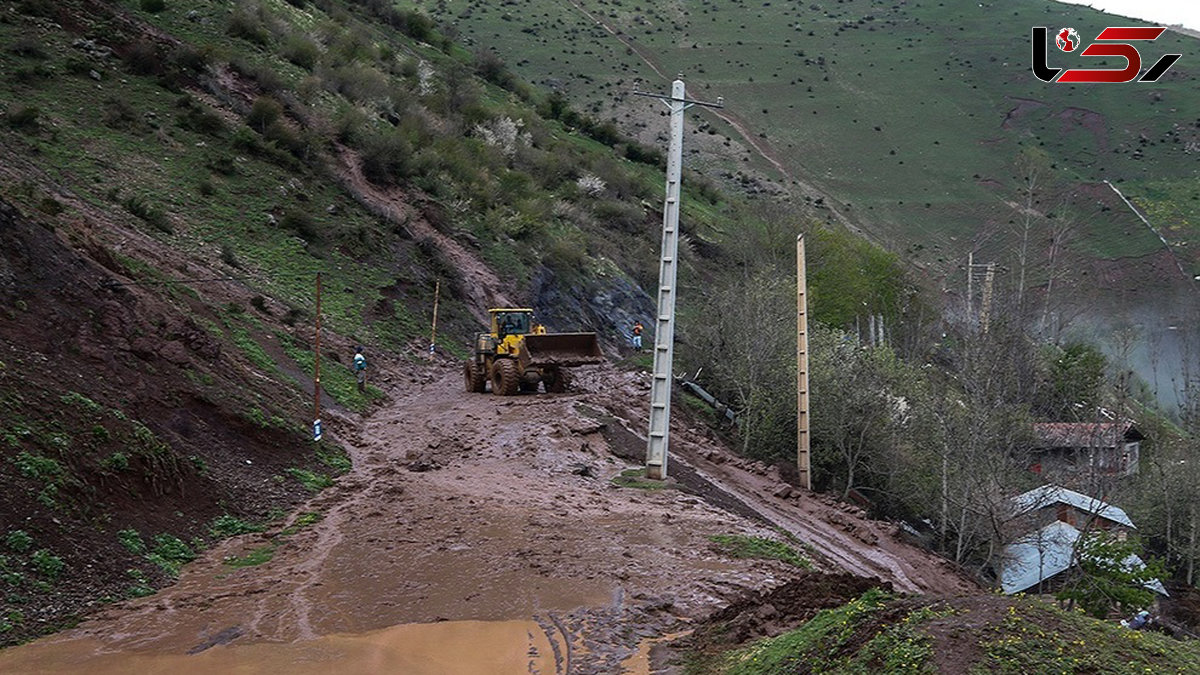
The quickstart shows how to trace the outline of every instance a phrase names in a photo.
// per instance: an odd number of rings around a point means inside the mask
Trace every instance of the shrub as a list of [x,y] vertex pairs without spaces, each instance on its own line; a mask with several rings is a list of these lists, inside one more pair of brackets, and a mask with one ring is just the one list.
[[255,100],[246,120],[247,124],[261,133],[265,132],[267,126],[280,118],[283,113],[283,107],[278,101],[269,96],[261,96]]
[[22,474],[28,477],[47,482],[56,480],[64,473],[64,469],[55,459],[38,455],[32,455],[27,452],[23,451],[12,460]]
[[270,315],[271,313],[266,304],[265,298],[261,295],[256,295],[251,298],[250,303],[252,307],[253,307],[261,313]]
[[363,173],[368,180],[379,185],[395,184],[412,175],[413,167],[412,147],[398,132],[383,132],[365,140],[362,149]]
[[53,0],[21,0],[18,6],[18,11],[23,14],[29,16],[40,16],[53,19],[57,17],[57,3]]
[[237,258],[234,249],[227,242],[223,242],[221,245],[220,259],[228,265],[235,268],[241,268],[241,263]]
[[149,224],[156,229],[166,234],[173,234],[173,229],[164,211],[154,206],[138,195],[134,195],[125,199],[122,204],[129,213]]
[[169,61],[172,66],[181,72],[200,73],[209,65],[213,57],[211,48],[207,47],[198,49],[186,44],[182,44],[173,50],[169,57]]
[[38,573],[47,578],[53,580],[59,576],[65,567],[63,560],[59,557],[53,554],[47,549],[40,549],[33,554],[31,560]]
[[125,54],[124,61],[131,72],[138,75],[151,75],[160,74],[163,69],[163,60],[156,45],[148,40],[140,40],[133,43]]
[[295,468],[287,468],[284,472],[298,481],[307,489],[313,492],[317,492],[332,485],[333,481],[328,476],[303,469]]
[[282,57],[294,64],[311,72],[315,67],[321,55],[321,51],[319,45],[309,37],[303,35],[293,34],[286,39],[280,51]]
[[28,550],[32,546],[33,540],[31,536],[23,530],[12,530],[5,536],[5,544],[11,550],[17,553],[22,553]]
[[230,17],[227,27],[227,33],[234,37],[240,38],[266,47],[270,42],[272,36],[254,7],[243,4],[236,8]]
[[172,535],[164,533],[155,536],[154,541],[155,546],[152,552],[145,557],[173,576],[177,574],[182,565],[195,559],[196,554],[188,545],[178,538]]
[[129,469],[129,459],[128,455],[122,452],[115,452],[101,461],[100,465],[102,469],[113,471],[123,471]]
[[261,525],[256,525],[245,522],[229,514],[224,514],[214,519],[209,528],[210,534],[215,537],[228,537],[242,534],[260,532],[264,529]]
[[123,547],[133,554],[140,555],[146,552],[146,546],[139,532],[135,529],[129,528],[118,531],[117,536],[119,541]]
[[111,129],[130,130],[137,126],[139,120],[137,113],[131,105],[123,99],[117,98],[110,98],[105,102],[102,117],[103,124]]
[[202,179],[198,185],[198,191],[201,195],[206,197],[214,195],[216,191],[216,186],[210,179]]
[[9,48],[10,52],[17,55],[35,59],[46,59],[47,55],[40,41],[30,37],[26,36],[17,39]]
[[158,13],[164,11],[166,7],[165,0],[140,0],[140,8],[144,11],[150,13]]
[[209,169],[215,173],[225,176],[231,176],[237,174],[237,167],[233,158],[223,154],[210,157],[204,165]]
[[314,241],[319,238],[320,229],[317,223],[307,211],[293,208],[288,210],[281,219],[280,223],[283,228],[293,231],[304,240],[310,242]]
[[604,200],[597,203],[594,209],[597,220],[606,227],[629,233],[634,233],[639,231],[645,223],[646,217],[641,207],[637,204],[614,200]]
[[8,122],[9,126],[15,129],[25,131],[37,131],[40,127],[40,123],[39,118],[41,114],[40,109],[34,106],[19,106],[12,111],[8,116]]

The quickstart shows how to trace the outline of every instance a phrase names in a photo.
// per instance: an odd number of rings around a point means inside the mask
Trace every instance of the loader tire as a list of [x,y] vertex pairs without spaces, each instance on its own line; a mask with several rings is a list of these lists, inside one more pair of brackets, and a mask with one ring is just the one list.
[[500,396],[512,396],[518,393],[520,379],[517,364],[509,358],[496,359],[492,367],[491,378],[493,393]]
[[464,364],[464,372],[465,390],[469,393],[484,393],[486,389],[487,378],[483,367],[469,361]]
[[548,393],[565,393],[570,385],[571,379],[569,372],[565,370],[560,369],[555,371],[553,375],[546,383],[546,389]]

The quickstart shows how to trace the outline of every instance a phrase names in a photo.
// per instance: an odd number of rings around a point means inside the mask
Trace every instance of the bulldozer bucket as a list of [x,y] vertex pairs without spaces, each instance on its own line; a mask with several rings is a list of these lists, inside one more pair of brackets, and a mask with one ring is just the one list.
[[596,333],[557,333],[555,334],[532,334],[524,336],[525,350],[529,365],[537,367],[550,366],[568,367],[599,363],[603,360]]

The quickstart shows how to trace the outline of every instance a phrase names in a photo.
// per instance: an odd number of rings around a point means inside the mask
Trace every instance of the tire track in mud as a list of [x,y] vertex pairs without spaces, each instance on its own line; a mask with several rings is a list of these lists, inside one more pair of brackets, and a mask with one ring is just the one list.
[[[364,420],[331,418],[330,433],[341,433],[354,462],[351,472],[297,510],[323,513],[325,518],[284,537],[280,530],[232,539],[187,567],[179,583],[155,596],[112,608],[56,640],[79,640],[98,653],[179,654],[223,644],[230,649],[361,634],[419,623],[533,621],[535,642],[522,629],[520,642],[535,670],[586,675],[617,673],[644,641],[678,633],[746,592],[773,588],[797,573],[781,562],[727,558],[711,547],[712,534],[775,535],[754,513],[835,554],[842,541],[810,534],[793,521],[820,515],[774,499],[738,469],[717,475],[693,456],[692,445],[728,452],[682,427],[672,431],[683,451],[672,454],[677,470],[692,466],[708,491],[622,489],[609,481],[632,463],[617,458],[645,445],[633,431],[610,443],[594,417],[612,415],[611,427],[637,423],[643,393],[638,375],[604,367],[580,370],[573,394],[502,397],[463,393],[459,369],[444,363],[393,374],[392,401]],[[860,545],[844,554],[851,570],[928,589],[949,578],[929,567],[877,575]],[[278,547],[272,561],[231,571],[223,562],[271,541]]]
[[[976,592],[979,586],[953,569],[948,562],[935,555],[895,539],[890,525],[852,516],[840,509],[823,503],[810,492],[795,500],[786,500],[770,496],[777,483],[736,466],[737,460],[713,464],[700,458],[697,450],[707,443],[677,421],[672,427],[672,438],[676,439],[669,458],[670,475],[719,507],[787,531],[808,545],[825,558],[829,566],[861,576],[878,578],[905,592],[941,595]],[[624,445],[645,443],[644,437],[628,428],[635,423],[642,429],[647,423],[643,409],[629,407],[630,393],[646,385],[630,374],[613,373],[613,377],[625,377],[624,396],[595,397],[592,402],[603,402],[621,428],[617,433],[631,437]],[[852,528],[861,538],[849,535],[844,528]],[[609,386],[599,389],[598,393],[615,389]]]

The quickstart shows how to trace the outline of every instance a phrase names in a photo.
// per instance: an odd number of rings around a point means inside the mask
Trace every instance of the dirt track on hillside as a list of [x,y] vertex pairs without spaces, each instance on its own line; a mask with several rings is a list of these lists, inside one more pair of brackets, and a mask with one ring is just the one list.
[[[32,662],[65,673],[86,662],[94,674],[131,668],[133,656],[159,655],[158,666],[173,673],[208,670],[216,663],[184,656],[210,652],[205,658],[234,653],[259,664],[276,663],[262,653],[261,643],[321,644],[330,635],[361,635],[399,625],[449,621],[533,621],[542,631],[528,630],[529,672],[617,673],[645,639],[686,631],[692,623],[750,592],[779,586],[799,573],[779,562],[731,559],[714,551],[708,536],[737,533],[774,537],[772,526],[793,532],[816,552],[817,573],[808,575],[816,602],[829,603],[824,574],[844,570],[892,584],[897,590],[947,593],[971,591],[972,586],[934,558],[893,539],[887,526],[810,496],[782,499],[770,496],[776,480],[766,471],[738,460],[697,430],[681,425],[673,433],[677,452],[673,466],[695,490],[617,488],[609,479],[634,463],[623,459],[640,448],[638,408],[647,386],[644,376],[605,368],[579,372],[576,394],[505,397],[462,393],[458,368],[445,364],[390,377],[393,402],[360,424],[349,418],[329,423],[351,449],[355,469],[301,510],[322,512],[323,519],[287,536],[274,532],[233,539],[186,569],[178,584],[156,595],[101,611],[77,629],[0,654],[0,672],[20,672]],[[275,542],[274,559],[258,566],[233,568],[223,562]]]

